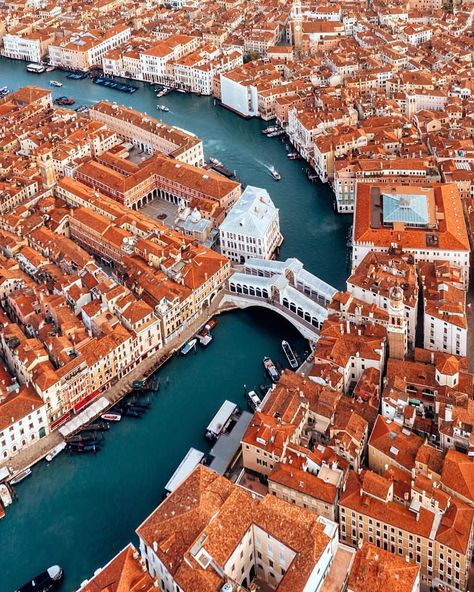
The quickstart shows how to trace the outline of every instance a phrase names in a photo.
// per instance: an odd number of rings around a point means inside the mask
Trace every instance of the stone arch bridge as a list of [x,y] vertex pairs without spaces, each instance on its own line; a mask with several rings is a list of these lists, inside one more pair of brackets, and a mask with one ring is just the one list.
[[318,339],[321,327],[328,315],[327,307],[333,296],[337,290],[328,284],[304,269],[302,263],[297,259],[291,258],[283,262],[271,260],[250,259],[243,265],[233,265],[234,272],[227,281],[227,288],[218,308],[222,311],[238,308],[242,309],[253,306],[260,306],[278,313],[294,325],[303,336],[311,342]]

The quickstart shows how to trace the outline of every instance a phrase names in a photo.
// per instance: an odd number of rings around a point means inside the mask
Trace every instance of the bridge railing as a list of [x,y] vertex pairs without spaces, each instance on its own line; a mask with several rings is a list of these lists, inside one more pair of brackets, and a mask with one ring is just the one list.
[[319,328],[315,326],[296,313],[281,304],[280,302],[267,298],[245,294],[243,294],[225,289],[223,293],[224,295],[237,300],[248,301],[256,304],[264,302],[270,306],[272,306],[301,324],[304,327],[313,333],[318,337],[320,332]]

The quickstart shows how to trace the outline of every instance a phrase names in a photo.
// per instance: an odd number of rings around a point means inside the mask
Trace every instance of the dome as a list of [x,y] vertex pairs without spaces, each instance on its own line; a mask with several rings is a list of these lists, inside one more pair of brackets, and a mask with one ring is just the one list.
[[196,223],[200,222],[202,218],[201,214],[198,209],[195,208],[192,212],[190,216],[190,219],[192,223]]

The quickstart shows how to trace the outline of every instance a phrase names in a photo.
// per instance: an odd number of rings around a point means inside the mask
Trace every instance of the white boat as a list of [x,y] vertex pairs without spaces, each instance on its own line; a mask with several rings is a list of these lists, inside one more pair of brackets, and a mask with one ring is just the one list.
[[64,85],[60,82],[55,80],[51,80],[50,83],[51,86],[57,87],[61,87]]
[[16,474],[11,481],[11,484],[14,485],[19,483],[31,475],[32,472],[30,468],[28,468]]
[[13,501],[11,494],[8,488],[5,484],[0,484],[0,500],[1,504],[5,507],[9,506]]
[[180,93],[185,93],[188,91],[183,90],[185,89],[175,88],[176,91]]
[[246,393],[246,396],[249,406],[254,413],[260,410],[261,400],[258,396],[256,392],[253,390]]
[[181,354],[185,355],[189,353],[195,346],[197,342],[197,338],[193,338],[183,346],[181,350],[180,349]]
[[44,65],[41,64],[31,63],[26,66],[27,71],[34,73],[41,73],[45,72],[46,69]]
[[165,112],[169,112],[169,108],[165,105],[157,105],[157,109],[162,111]]
[[55,67],[53,66],[47,66],[46,68],[46,72],[51,72],[55,70]]
[[278,127],[274,126],[270,126],[261,130],[262,134],[266,135],[270,133],[272,133],[278,131]]
[[280,378],[280,374],[275,365],[270,358],[266,356],[266,357],[263,358],[263,363],[266,371],[269,376],[273,382],[277,382]]
[[214,165],[219,166],[223,166],[222,162],[215,158],[211,157],[209,157],[209,162]]
[[60,452],[66,448],[66,442],[61,442],[61,443],[55,446],[45,457],[48,462],[52,461]]
[[5,87],[0,88],[0,95],[5,95],[9,93],[9,88],[7,86],[3,86]]
[[106,413],[101,415],[101,418],[107,421],[116,422],[120,421],[122,416],[120,415],[122,414],[114,413]]
[[270,172],[275,181],[279,181],[281,180],[281,176],[276,169],[272,166],[270,169]]

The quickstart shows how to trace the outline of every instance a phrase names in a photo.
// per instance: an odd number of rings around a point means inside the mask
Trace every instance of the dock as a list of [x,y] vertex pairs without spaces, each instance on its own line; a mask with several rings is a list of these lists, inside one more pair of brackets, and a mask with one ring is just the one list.
[[213,458],[209,467],[222,475],[224,475],[231,465],[235,457],[240,453],[241,447],[241,441],[244,434],[254,415],[247,411],[243,411],[235,424],[231,430],[222,434],[221,435],[209,453]]
[[165,486],[166,492],[171,493],[188,477],[197,465],[200,464],[205,455],[204,453],[192,447],[191,447],[188,452],[179,465]]

